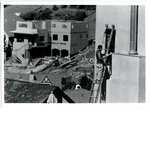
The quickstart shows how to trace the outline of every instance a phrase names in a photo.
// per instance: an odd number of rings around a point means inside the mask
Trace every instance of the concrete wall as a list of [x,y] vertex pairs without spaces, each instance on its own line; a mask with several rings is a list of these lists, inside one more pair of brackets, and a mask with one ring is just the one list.
[[54,32],[66,32],[64,33],[69,32],[71,31],[71,23],[69,22],[63,21],[65,22],[61,21],[63,22],[57,21],[52,21],[51,24],[51,31]]
[[[37,43],[46,43],[51,42],[49,36],[48,38],[49,35],[47,29],[38,29],[38,37],[37,35],[38,39],[37,37]],[[40,36],[44,36],[44,41],[40,41]]]
[[146,89],[145,85],[146,87],[145,82],[145,57],[141,57],[140,60],[139,65],[140,63],[139,68],[139,90],[140,88],[139,93],[139,102],[142,103],[140,102],[145,102],[146,98],[145,97],[145,90],[146,92],[145,88]]
[[[70,34],[68,33],[64,33],[52,32],[51,35],[52,39],[51,37],[52,47],[53,50],[55,48],[60,50],[63,49],[70,50],[70,41],[71,43],[70,38]],[[68,41],[63,41],[63,35],[68,35]],[[58,36],[58,40],[53,40],[53,34],[57,34]]]
[[[105,24],[108,24],[110,28],[112,24],[114,24],[116,28],[116,37],[115,48],[116,46],[115,52],[117,53],[128,54],[128,53],[130,49],[130,12],[131,6],[129,5],[106,5],[99,5],[97,6],[96,21],[96,47],[97,49],[97,45],[102,44],[104,31],[105,29]],[[138,31],[138,54],[141,55],[145,55],[145,19],[144,21],[145,15],[145,7],[141,5],[142,6],[139,6]]]
[[112,66],[113,70],[112,71],[113,75],[112,75],[110,80],[107,81],[107,89],[106,102],[109,103],[132,103],[145,102],[145,57],[143,56],[132,56],[120,54],[113,54],[112,60],[113,58]]
[[76,53],[80,50],[81,50],[87,46],[88,46],[88,35],[87,37],[88,32],[84,33],[86,32],[83,32],[79,33],[72,33],[71,36],[71,54]]
[[[52,49],[57,49],[61,50],[64,49],[68,50],[70,54],[72,54],[76,53],[80,50],[84,48],[88,45],[88,37],[86,36],[88,33],[88,23],[86,22],[74,22],[56,21],[52,21],[51,30],[51,37],[53,37],[53,34],[57,34],[58,35],[58,39],[57,41],[52,39]],[[68,35],[68,41],[63,41],[63,35]],[[63,26],[64,25],[67,27],[63,28]]]
[[25,43],[17,42],[13,42],[13,50],[17,50],[15,49],[19,50],[20,54],[25,54],[25,49],[29,49],[29,45]]
[[139,7],[138,22],[138,43],[137,47],[138,45],[137,50],[139,55],[144,55],[145,57],[145,6],[141,5]]
[[[33,28],[32,22],[21,22],[21,21],[17,21],[16,28],[18,30],[18,29],[32,29]],[[23,25],[26,25],[26,26],[23,26]],[[22,25],[22,26],[21,26]]]

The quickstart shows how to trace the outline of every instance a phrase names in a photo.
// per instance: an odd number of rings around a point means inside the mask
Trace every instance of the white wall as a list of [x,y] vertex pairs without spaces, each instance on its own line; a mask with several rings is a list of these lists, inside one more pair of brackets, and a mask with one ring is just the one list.
[[[105,29],[105,24],[107,24],[111,27],[112,24],[114,24],[116,28],[116,33],[115,52],[117,53],[128,54],[128,53],[130,49],[130,12],[131,6],[129,5],[99,5],[97,6],[96,21],[96,47],[97,49],[97,45],[102,44],[104,31]],[[145,15],[145,10],[144,6],[139,6],[139,10],[138,27],[138,54],[141,55],[145,55],[145,19],[144,21]]]

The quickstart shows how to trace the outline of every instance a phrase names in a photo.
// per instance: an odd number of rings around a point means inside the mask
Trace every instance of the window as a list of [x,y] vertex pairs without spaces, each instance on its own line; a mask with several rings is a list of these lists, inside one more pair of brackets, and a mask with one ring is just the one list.
[[86,34],[87,39],[88,38],[88,34]]
[[86,24],[86,28],[88,28],[88,24]]
[[82,34],[80,34],[80,38],[82,38]]
[[57,34],[53,34],[53,40],[58,40],[58,35]]
[[27,28],[27,24],[21,23],[20,22],[19,27],[23,27]]
[[44,41],[44,36],[40,36],[40,41]]
[[56,24],[52,24],[52,27],[55,28],[56,26]]
[[74,25],[72,25],[72,30],[74,27]]
[[62,27],[63,28],[67,28],[67,25],[63,24]]
[[68,41],[68,35],[63,35],[63,41]]

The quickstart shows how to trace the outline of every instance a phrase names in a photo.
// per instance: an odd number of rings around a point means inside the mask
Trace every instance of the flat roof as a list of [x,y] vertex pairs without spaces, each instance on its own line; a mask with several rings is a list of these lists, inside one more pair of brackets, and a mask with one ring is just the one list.
[[25,34],[30,34],[31,35],[38,34],[37,30],[35,29],[23,29],[25,30],[21,29],[16,30],[10,31],[12,33]]
[[87,21],[83,21],[71,20],[51,20],[51,22],[62,22],[75,23],[89,23]]

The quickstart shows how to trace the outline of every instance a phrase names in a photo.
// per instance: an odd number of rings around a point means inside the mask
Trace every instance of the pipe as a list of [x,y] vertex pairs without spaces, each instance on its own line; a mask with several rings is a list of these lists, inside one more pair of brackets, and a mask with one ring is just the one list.
[[130,55],[137,54],[138,54],[137,51],[137,44],[138,30],[138,6],[136,5],[132,5],[131,7],[131,11],[130,26],[130,49],[129,53]]

